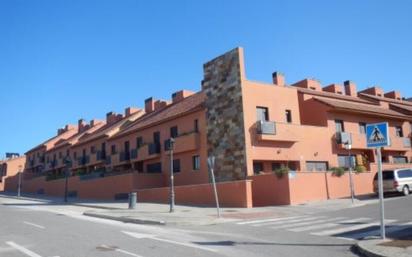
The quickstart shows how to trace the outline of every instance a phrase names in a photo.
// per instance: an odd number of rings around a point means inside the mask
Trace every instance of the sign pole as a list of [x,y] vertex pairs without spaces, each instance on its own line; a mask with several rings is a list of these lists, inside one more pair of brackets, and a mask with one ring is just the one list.
[[218,195],[217,191],[215,178],[214,173],[215,157],[213,156],[208,158],[208,162],[211,174],[213,187],[216,204],[217,212],[217,217],[219,218],[221,217],[220,213],[220,209]]
[[379,192],[380,212],[380,220],[381,228],[380,230],[382,239],[385,240],[386,236],[385,233],[384,206],[383,184],[382,164],[382,160],[381,147],[379,147],[375,150],[377,151],[378,165],[378,180]]

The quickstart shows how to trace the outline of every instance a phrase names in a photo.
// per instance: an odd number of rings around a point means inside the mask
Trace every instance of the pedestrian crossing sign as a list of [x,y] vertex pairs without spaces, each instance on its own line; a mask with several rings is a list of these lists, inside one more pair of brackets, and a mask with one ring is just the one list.
[[390,145],[390,141],[388,133],[388,123],[378,123],[374,124],[368,124],[366,127],[367,148],[373,148],[389,146]]

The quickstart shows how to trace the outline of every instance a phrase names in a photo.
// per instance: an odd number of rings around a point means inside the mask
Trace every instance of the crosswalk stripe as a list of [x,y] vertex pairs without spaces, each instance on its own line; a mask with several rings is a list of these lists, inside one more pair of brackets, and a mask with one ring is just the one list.
[[316,217],[302,218],[298,218],[287,220],[278,221],[265,223],[254,224],[250,225],[254,227],[268,226],[280,224],[287,224],[295,222],[300,222],[314,220],[325,217],[323,216],[319,216],[321,217]]
[[320,219],[314,221],[302,222],[291,224],[289,224],[273,227],[270,228],[277,229],[282,229],[296,227],[305,226],[322,223],[330,222],[340,220],[345,218],[343,217],[337,217],[339,218],[323,219],[318,220]]
[[[391,233],[409,228],[411,228],[412,224],[412,222],[408,222],[408,223],[399,224],[395,224],[389,227],[386,227],[385,229],[386,233]],[[380,235],[380,228],[373,230],[359,233],[351,234],[350,237],[353,238],[359,239],[367,237],[372,236]]]
[[[332,230],[326,230],[324,231],[311,233],[312,235],[323,236],[327,236],[336,234],[340,234],[345,233],[351,231],[363,229],[368,227],[375,226],[380,224],[379,222],[376,222],[372,223],[362,224],[346,227],[340,228]],[[391,223],[397,221],[395,220],[386,220],[386,223]]]
[[243,225],[254,224],[268,222],[278,221],[285,220],[295,219],[301,217],[308,217],[303,215],[301,216],[295,216],[289,217],[277,218],[269,219],[257,220],[241,222],[235,223],[238,225]]
[[356,219],[351,219],[335,222],[337,223],[330,223],[314,225],[310,226],[300,227],[301,228],[290,229],[290,231],[297,232],[301,232],[311,230],[317,230],[327,228],[336,227],[341,225],[354,223],[363,221],[370,220],[370,218],[360,218]]
[[356,223],[363,222],[371,220],[371,218],[363,217],[362,218],[352,219],[346,220],[344,221],[340,221],[339,224],[344,224],[342,225],[348,224],[352,224]]

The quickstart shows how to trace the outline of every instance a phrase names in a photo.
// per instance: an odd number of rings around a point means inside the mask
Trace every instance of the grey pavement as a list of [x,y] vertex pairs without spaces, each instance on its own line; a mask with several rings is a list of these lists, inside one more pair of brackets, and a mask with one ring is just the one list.
[[[58,256],[62,257],[71,256],[81,257],[86,256],[140,256],[145,257],[164,256],[314,256],[318,257],[335,256],[359,256],[354,251],[356,244],[372,242],[369,238],[377,237],[380,228],[375,224],[379,217],[377,200],[373,198],[358,200],[354,205],[347,199],[320,202],[295,206],[283,206],[248,209],[234,208],[222,208],[223,218],[216,221],[216,208],[203,208],[187,206],[176,206],[176,213],[168,214],[168,204],[157,204],[139,203],[137,210],[129,211],[126,202],[105,202],[70,199],[72,204],[64,204],[60,198],[43,197],[39,199],[33,195],[26,195],[21,199],[17,199],[12,195],[0,195],[0,213],[4,222],[0,223],[0,256],[26,256],[45,257]],[[412,207],[412,197],[390,197],[386,202],[389,236],[397,236],[401,230],[410,230]],[[116,213],[120,216],[145,217],[156,220],[160,217],[169,222],[166,226],[128,223],[110,219],[95,218],[83,215],[85,213]],[[23,254],[28,249],[29,255]]]

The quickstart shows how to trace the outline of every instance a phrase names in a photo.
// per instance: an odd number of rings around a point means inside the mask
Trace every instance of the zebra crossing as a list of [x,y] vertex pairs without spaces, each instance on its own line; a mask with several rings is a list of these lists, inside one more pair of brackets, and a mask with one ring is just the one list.
[[[378,236],[380,233],[380,222],[371,218],[365,217],[354,218],[344,217],[313,216],[307,215],[300,215],[298,216],[253,220],[238,222],[235,224],[242,226],[261,227],[274,230],[286,230],[286,231],[302,233],[302,232],[317,236],[324,236],[337,237],[349,240],[359,240],[367,237]],[[385,220],[387,233],[393,233],[408,228],[412,228],[412,222],[401,222],[391,219]]]

